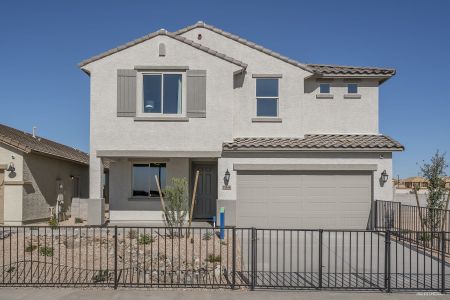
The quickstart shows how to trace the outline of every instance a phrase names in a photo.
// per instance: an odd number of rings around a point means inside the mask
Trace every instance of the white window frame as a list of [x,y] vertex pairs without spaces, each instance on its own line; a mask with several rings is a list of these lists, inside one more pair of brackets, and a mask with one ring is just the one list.
[[[280,78],[276,77],[266,77],[262,78],[255,78],[255,109],[254,108],[256,118],[279,118],[279,111],[280,91]],[[266,80],[268,79],[273,80],[277,80],[278,97],[259,97],[256,95],[257,93],[257,80]],[[258,116],[257,112],[258,104],[258,99],[276,99],[277,103],[276,108],[276,116]]]
[[[143,71],[145,72],[140,72],[140,76],[138,76],[139,79],[137,83],[137,88],[139,92],[139,97],[138,106],[139,108],[137,112],[138,116],[145,117],[179,117],[186,116],[186,73],[177,71],[172,72],[170,71]],[[181,95],[181,112],[177,114],[167,114],[163,113],[164,103],[164,93],[163,95],[164,81],[162,77],[161,84],[162,97],[161,102],[161,113],[156,113],[144,112],[144,85],[143,81],[144,75],[159,75],[164,76],[164,74],[176,74],[181,75],[181,90],[182,88]]]

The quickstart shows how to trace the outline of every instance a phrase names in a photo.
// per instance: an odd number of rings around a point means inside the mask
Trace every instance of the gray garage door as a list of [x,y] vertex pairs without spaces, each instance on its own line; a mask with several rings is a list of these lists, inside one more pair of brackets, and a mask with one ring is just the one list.
[[237,203],[236,207],[237,225],[245,227],[286,228],[331,229],[335,228],[356,229],[365,229],[368,223],[372,196],[371,185],[372,177],[370,172],[297,172],[239,171],[237,181]]

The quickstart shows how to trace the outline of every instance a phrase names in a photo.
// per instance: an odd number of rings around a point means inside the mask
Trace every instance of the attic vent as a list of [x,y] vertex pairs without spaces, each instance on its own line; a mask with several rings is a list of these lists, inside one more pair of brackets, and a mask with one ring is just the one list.
[[166,47],[164,43],[160,43],[159,46],[159,56],[162,57],[166,56]]

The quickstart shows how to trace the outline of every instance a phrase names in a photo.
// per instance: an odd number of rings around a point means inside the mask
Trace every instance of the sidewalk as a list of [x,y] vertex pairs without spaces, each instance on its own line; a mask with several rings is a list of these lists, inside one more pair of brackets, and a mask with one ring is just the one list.
[[159,299],[170,300],[229,300],[233,299],[254,300],[266,299],[287,300],[295,299],[322,300],[354,300],[365,299],[369,300],[386,299],[404,300],[425,299],[443,299],[449,296],[436,293],[399,293],[393,294],[361,292],[291,291],[241,291],[219,290],[183,290],[183,289],[171,290],[120,289],[116,290],[108,289],[56,288],[0,288],[0,300],[39,300],[43,299],[48,300],[117,300],[121,299],[138,300],[155,300]]

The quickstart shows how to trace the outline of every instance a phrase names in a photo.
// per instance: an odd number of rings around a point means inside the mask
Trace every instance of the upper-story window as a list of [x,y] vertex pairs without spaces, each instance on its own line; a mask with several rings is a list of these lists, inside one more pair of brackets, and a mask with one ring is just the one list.
[[279,92],[278,79],[274,78],[256,78],[256,90],[257,106],[256,113],[257,117],[278,117],[278,106]]
[[347,84],[347,93],[350,94],[357,94],[358,92],[358,84],[354,83],[351,83]]
[[320,83],[319,88],[320,95],[321,94],[330,94],[330,84],[328,83]]
[[143,74],[143,113],[166,114],[181,114],[182,110],[182,74],[166,73],[161,73],[157,74],[151,73],[153,74]]

